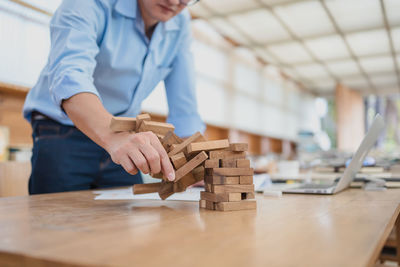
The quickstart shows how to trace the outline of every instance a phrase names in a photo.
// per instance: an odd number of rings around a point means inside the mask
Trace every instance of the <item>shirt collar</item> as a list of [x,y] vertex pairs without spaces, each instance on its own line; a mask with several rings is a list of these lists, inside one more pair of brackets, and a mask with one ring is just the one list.
[[[141,11],[139,9],[138,7],[137,0],[117,0],[117,1],[114,7],[116,11],[122,15],[132,19],[136,19],[137,17],[137,13]],[[160,22],[163,26],[163,27],[166,31],[170,31],[179,30],[178,16],[176,16],[165,22]]]

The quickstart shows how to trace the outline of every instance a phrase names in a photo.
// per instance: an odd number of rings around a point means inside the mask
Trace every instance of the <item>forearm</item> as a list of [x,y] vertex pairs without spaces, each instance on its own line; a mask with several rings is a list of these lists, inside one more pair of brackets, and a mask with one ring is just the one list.
[[70,119],[74,122],[75,126],[91,139],[99,145],[104,148],[106,148],[108,140],[112,134],[109,126],[112,116],[109,112],[105,109],[100,100],[96,95],[89,93],[79,93],[66,100],[62,101],[62,106],[65,111]]
[[106,150],[110,154],[111,158],[116,164],[120,164],[128,173],[133,174],[137,173],[138,169],[145,173],[159,173],[161,170],[167,178],[171,181],[175,179],[175,174],[167,153],[154,133],[150,132],[131,133],[125,132],[113,133],[109,127],[112,116],[104,107],[99,99],[96,95],[89,93],[80,93],[62,102],[62,106],[69,117],[74,123],[77,128],[79,129],[91,139]]

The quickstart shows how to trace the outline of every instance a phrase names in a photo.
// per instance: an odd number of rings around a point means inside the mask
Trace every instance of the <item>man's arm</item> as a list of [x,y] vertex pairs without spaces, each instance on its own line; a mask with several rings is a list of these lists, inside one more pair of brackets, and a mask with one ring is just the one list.
[[98,92],[93,83],[93,72],[96,65],[95,58],[99,50],[97,42],[103,31],[105,18],[103,8],[98,1],[88,1],[70,0],[64,1],[53,17],[51,24],[52,47],[49,58],[49,78],[51,79],[50,92],[55,102],[66,112],[69,117],[80,130],[109,153],[114,162],[123,166],[126,171],[132,174],[137,173],[138,169],[145,173],[158,173],[162,171],[168,179],[173,180],[175,175],[171,164],[165,151],[157,137],[152,133],[139,133],[135,134],[125,133],[114,133],[110,131],[109,126],[112,116],[103,106]]
[[172,70],[165,80],[166,93],[167,95],[169,110],[168,122],[174,124],[177,135],[184,137],[190,136],[197,131],[203,132],[205,130],[205,126],[198,113],[197,108],[197,103],[195,85],[195,77],[193,60],[193,56],[190,49],[192,39],[190,27],[190,19],[188,14],[185,14],[187,20],[182,33],[183,40],[180,45],[178,53],[172,64]]

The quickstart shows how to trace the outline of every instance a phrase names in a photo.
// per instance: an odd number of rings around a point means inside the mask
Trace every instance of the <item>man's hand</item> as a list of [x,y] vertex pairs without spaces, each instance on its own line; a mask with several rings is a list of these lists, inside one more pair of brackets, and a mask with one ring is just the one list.
[[119,133],[113,133],[107,141],[105,148],[110,155],[112,159],[116,164],[120,164],[129,174],[136,174],[139,170],[146,174],[150,173],[154,174],[159,173],[162,171],[169,181],[173,181],[175,178],[175,172],[167,154],[164,148],[155,134],[151,132],[130,133],[126,132]]

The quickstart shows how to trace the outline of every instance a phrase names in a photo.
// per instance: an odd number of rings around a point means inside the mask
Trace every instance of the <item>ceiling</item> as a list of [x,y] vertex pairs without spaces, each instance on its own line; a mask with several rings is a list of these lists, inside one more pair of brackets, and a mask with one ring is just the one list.
[[206,21],[222,35],[236,45],[250,48],[258,58],[267,64],[278,66],[287,76],[301,84],[307,89],[319,95],[328,95],[333,93],[336,84],[340,83],[360,91],[364,94],[375,94],[400,93],[400,0],[202,0],[190,8],[194,19],[201,19]]

